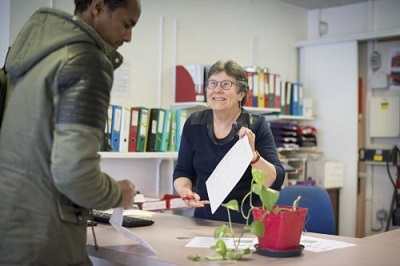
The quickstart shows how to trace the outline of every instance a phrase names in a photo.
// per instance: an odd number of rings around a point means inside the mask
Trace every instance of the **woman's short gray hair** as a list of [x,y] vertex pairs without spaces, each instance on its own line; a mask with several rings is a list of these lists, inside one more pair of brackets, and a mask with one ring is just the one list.
[[222,72],[224,72],[229,76],[235,78],[238,84],[238,93],[243,92],[246,94],[240,102],[241,106],[244,106],[247,100],[248,91],[249,91],[248,79],[246,74],[242,66],[241,66],[236,62],[232,60],[224,61],[220,60],[213,64],[209,70],[207,77],[207,81],[212,75]]

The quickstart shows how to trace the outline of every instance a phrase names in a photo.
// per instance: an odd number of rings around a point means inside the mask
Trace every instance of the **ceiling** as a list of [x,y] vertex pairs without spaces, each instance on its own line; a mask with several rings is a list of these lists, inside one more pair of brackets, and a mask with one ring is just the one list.
[[300,7],[305,8],[310,10],[315,9],[320,9],[325,8],[336,7],[340,6],[347,5],[364,2],[372,1],[374,0],[278,0],[280,1]]

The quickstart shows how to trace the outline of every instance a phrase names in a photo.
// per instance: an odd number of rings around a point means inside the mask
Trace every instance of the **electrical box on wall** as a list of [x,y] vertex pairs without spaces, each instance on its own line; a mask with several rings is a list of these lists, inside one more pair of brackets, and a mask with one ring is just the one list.
[[369,127],[370,137],[400,137],[400,96],[388,96],[386,97],[372,97],[370,101],[370,123]]
[[375,73],[371,75],[370,82],[370,87],[373,89],[384,89],[388,88],[388,78],[387,74],[377,73]]

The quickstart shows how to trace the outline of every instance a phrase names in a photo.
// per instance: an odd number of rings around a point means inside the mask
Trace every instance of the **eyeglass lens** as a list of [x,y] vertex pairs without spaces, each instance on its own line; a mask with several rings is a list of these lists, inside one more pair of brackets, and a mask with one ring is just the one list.
[[228,80],[224,80],[219,82],[214,80],[209,80],[205,82],[207,83],[206,84],[207,88],[211,89],[215,89],[218,85],[219,83],[223,90],[229,90],[234,83],[233,82]]

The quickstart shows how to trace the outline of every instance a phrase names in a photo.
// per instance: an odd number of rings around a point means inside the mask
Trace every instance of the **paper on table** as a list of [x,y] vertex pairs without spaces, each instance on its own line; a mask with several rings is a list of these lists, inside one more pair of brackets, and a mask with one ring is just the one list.
[[109,222],[115,229],[128,238],[135,240],[139,242],[139,244],[143,246],[149,250],[154,254],[157,254],[157,252],[144,240],[139,236],[133,232],[122,226],[122,225],[124,210],[123,208],[115,208],[112,214]]
[[300,243],[305,246],[305,250],[311,251],[314,252],[320,252],[327,251],[340,248],[344,248],[354,246],[356,246],[356,244],[349,243],[340,241],[325,239],[318,238],[306,236],[302,235]]
[[211,175],[206,182],[206,185],[210,203],[211,212],[214,213],[226,197],[231,191],[240,179],[250,163],[253,155],[247,136],[246,135],[237,141],[237,142],[224,157],[221,161],[217,166]]
[[[257,238],[247,238],[241,237],[243,238],[240,238],[240,243],[238,243],[239,239],[239,238],[218,238],[225,242],[227,248],[233,248],[235,247],[235,243],[239,245],[238,249],[244,249],[249,248],[253,250],[255,250],[255,246],[258,242]],[[186,244],[186,247],[192,247],[209,248],[214,245],[217,240],[213,237],[194,237],[190,242]]]
[[[304,245],[305,250],[315,252],[322,252],[336,249],[349,247],[356,246],[355,244],[334,240],[312,237],[302,235],[301,237],[300,244]],[[216,240],[214,237],[202,237],[198,236],[191,239],[189,243],[186,244],[186,247],[203,248],[209,248],[215,244]],[[258,238],[241,238],[241,243],[238,249],[243,249],[247,248],[254,249],[254,245],[258,243]],[[234,248],[234,243],[232,238],[222,238],[226,244],[228,248]]]
[[[126,216],[128,216],[140,218],[151,218],[154,214],[154,212],[141,210],[139,209],[124,209],[123,211],[123,215]],[[109,209],[102,211],[103,212],[111,214],[113,213],[114,209]]]

